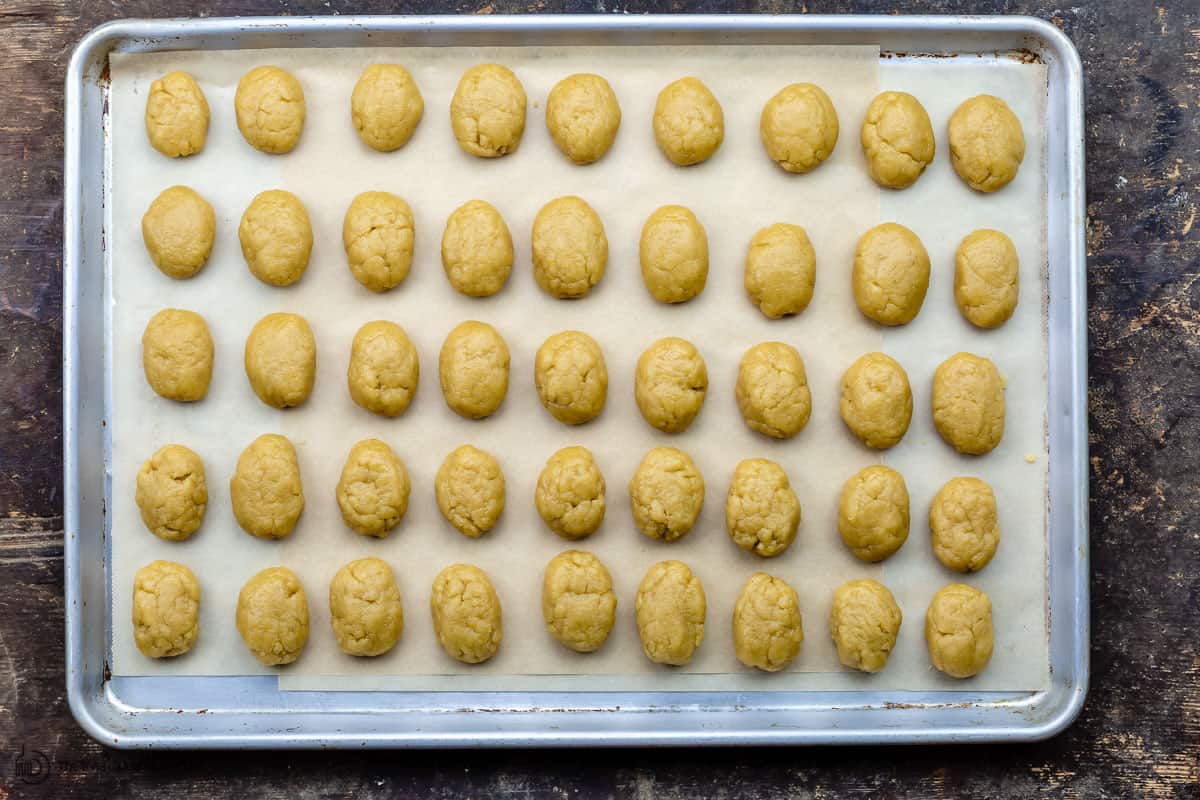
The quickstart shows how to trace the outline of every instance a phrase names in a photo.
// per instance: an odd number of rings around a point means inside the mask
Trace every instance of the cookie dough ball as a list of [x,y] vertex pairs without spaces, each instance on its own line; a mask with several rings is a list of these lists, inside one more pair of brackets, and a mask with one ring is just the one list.
[[152,261],[167,276],[179,279],[192,277],[204,267],[211,253],[215,236],[215,216],[212,206],[201,196],[189,187],[178,185],[166,189],[155,198],[142,218],[143,241]]
[[294,447],[287,438],[276,434],[264,434],[253,441],[239,456],[235,473],[230,482],[230,495],[235,518],[242,529],[257,538],[278,539],[288,536],[293,530],[304,509],[305,503],[298,460]]
[[419,359],[415,348],[402,326],[388,321],[373,321],[365,324],[359,329],[353,340],[347,376],[350,395],[355,403],[371,412],[389,417],[398,416],[406,410],[417,390],[419,379]]
[[394,151],[408,142],[422,118],[424,109],[423,98],[412,76],[404,67],[394,64],[371,64],[364,70],[354,88],[351,98],[351,118],[354,126],[363,142],[372,149],[383,152]]
[[367,191],[356,196],[345,214],[343,226],[343,243],[351,272],[359,283],[373,292],[384,292],[400,284],[409,273],[412,262],[415,236],[413,215],[408,204],[396,195],[381,191]]
[[634,520],[640,530],[650,538],[673,542],[689,534],[702,508],[704,500],[704,480],[690,457],[679,449],[668,447],[656,447],[647,452],[629,483],[628,488]]
[[795,590],[783,580],[758,571],[746,581],[737,599],[733,615],[733,634],[736,657],[744,665],[769,672],[775,672],[787,668],[798,654],[803,640],[803,628],[798,596]]
[[721,105],[705,84],[695,77],[684,77],[669,84],[658,93],[653,119],[653,127],[658,147],[673,164],[684,166],[698,164],[710,158],[722,144],[724,136],[724,117]]
[[621,122],[621,112],[616,96],[608,82],[599,75],[582,73],[568,76],[555,85],[548,96],[546,107],[546,122],[549,133],[560,150],[568,159],[577,164],[593,163],[605,155],[612,145]]
[[135,644],[144,655],[150,658],[174,657],[188,652],[194,644],[198,635],[199,619],[200,589],[197,579],[191,570],[182,564],[168,561],[156,560],[140,568],[134,577],[132,618]]
[[706,611],[706,597],[700,580],[685,563],[675,560],[657,562],[648,570],[639,586],[635,602],[636,620],[644,652],[652,662],[677,666],[687,664],[703,640]]
[[487,661],[498,651],[502,638],[502,615],[500,601],[490,580],[484,571],[473,565],[457,563],[447,567],[438,574],[433,583],[430,604],[435,632],[439,643],[448,655],[461,662],[471,664]]
[[879,562],[889,557],[903,545],[909,535],[910,503],[906,484],[901,474],[892,468],[881,465],[873,465],[863,469],[846,481],[841,492],[838,510],[838,527],[842,540],[855,556],[866,562]]
[[778,223],[759,230],[750,242],[745,263],[744,286],[752,302],[771,320],[803,312],[811,301],[815,283],[815,253],[804,228],[796,225]]
[[648,290],[655,299],[663,303],[680,303],[692,299],[704,290],[708,273],[708,242],[706,232],[694,214],[683,206],[669,205],[658,208],[647,220],[642,230],[639,251],[642,276]]
[[964,101],[951,116],[948,126],[951,162],[959,177],[973,189],[983,192],[995,192],[1014,180],[1025,153],[1025,141],[1020,121],[1003,100],[992,95],[982,94]]
[[977,327],[988,329],[998,327],[1011,317],[1017,305],[1019,289],[1019,261],[1016,249],[1009,237],[999,231],[980,228],[963,239],[956,250],[954,292],[957,305],[964,318]]
[[210,119],[210,111],[203,91],[191,75],[181,71],[173,71],[152,82],[147,99],[145,114],[145,127],[150,144],[157,151],[168,157],[178,157],[191,155],[200,152],[204,147]]
[[290,152],[298,142],[304,125],[306,110],[304,94],[300,83],[292,74],[275,66],[259,66],[246,73],[239,81],[235,97],[235,107],[238,127],[248,144],[262,152],[272,154],[284,154]]
[[495,526],[505,507],[506,488],[505,479],[498,462],[492,455],[469,445],[462,445],[449,454],[438,469],[435,479],[435,490],[438,506],[445,519],[464,535],[471,538],[479,538]]
[[506,67],[496,64],[481,64],[467,70],[461,78],[451,102],[450,115],[453,133],[461,148],[469,154],[486,158],[499,157],[515,151],[519,145],[525,127],[526,93],[517,76]]
[[278,408],[294,407],[304,403],[311,393],[315,378],[316,360],[316,344],[311,328],[302,316],[286,313],[273,313],[262,318],[253,328],[247,338],[244,353],[245,372],[255,393],[265,404]]
[[294,662],[300,655],[308,639],[309,617],[305,592],[297,576],[286,567],[271,567],[258,573],[248,580],[239,593],[236,614],[236,626],[247,647],[257,660],[268,666],[285,665]]
[[874,449],[888,449],[898,444],[908,430],[912,414],[912,395],[907,373],[898,362],[880,351],[863,355],[848,368],[842,377],[840,407],[841,418],[854,435],[867,446]]
[[336,489],[336,495],[344,523],[354,531],[365,536],[384,537],[402,520],[407,511],[410,492],[410,478],[404,465],[387,444],[377,439],[366,439],[355,444],[349,452]]
[[871,178],[883,188],[904,189],[914,184],[935,156],[935,139],[930,119],[924,107],[913,95],[903,92],[887,91],[876,96],[869,106],[861,130],[861,142]]
[[768,156],[787,172],[804,174],[818,166],[831,155],[837,142],[839,131],[838,117],[830,98],[820,87],[810,83],[796,83],[787,86],[771,98],[763,108],[760,123],[760,134]]
[[925,636],[931,660],[935,667],[951,677],[967,678],[975,675],[984,669],[990,660],[993,650],[992,602],[986,593],[965,584],[956,583],[945,586],[936,593],[931,601],[926,614]]
[[143,365],[145,377],[151,388],[162,398],[183,402],[199,401],[206,396],[213,368],[214,346],[208,327],[203,317],[192,311],[169,308],[156,313],[147,324],[142,337]]
[[930,258],[920,239],[909,229],[895,223],[883,223],[867,231],[859,240],[856,248],[852,272],[852,286],[856,304],[863,315],[883,325],[892,326],[904,325],[914,320],[921,308],[929,286]]
[[312,227],[306,209],[294,194],[281,190],[268,190],[257,195],[241,217],[238,233],[243,256],[252,274],[264,283],[279,287],[291,285],[302,277],[308,265],[313,243]]
[[608,257],[608,243],[604,227],[598,215],[584,200],[575,196],[564,196],[548,202],[536,215],[532,229],[532,255],[535,280],[544,291],[557,298],[568,299],[583,297],[604,275]]
[[996,498],[990,486],[982,480],[972,477],[956,477],[944,484],[933,499],[929,513],[929,521],[933,550],[939,561],[949,569],[959,572],[975,572],[986,566],[995,554],[1000,538]]
[[606,483],[588,448],[580,446],[571,446],[560,449],[552,455],[539,475],[535,489],[535,505],[539,514],[549,529],[562,538],[572,540],[582,539],[596,531],[604,519],[606,507]]
[[377,558],[363,558],[348,563],[336,572],[329,586],[329,602],[332,627],[339,647],[347,655],[369,657],[381,655],[392,649],[398,641],[403,631],[403,616],[400,593],[391,568],[385,561]]
[[576,550],[567,550],[554,557],[548,564],[544,573],[542,600],[543,618],[548,632],[559,642],[571,650],[582,653],[594,652],[604,644],[613,627],[617,602],[609,572],[593,553]]
[[779,464],[767,459],[757,458],[740,461],[735,469],[726,500],[725,513],[726,528],[733,541],[743,549],[763,557],[774,557],[784,552],[794,542],[801,520],[801,505],[790,484],[787,474]]
[[893,595],[883,584],[871,579],[859,579],[844,583],[835,590],[829,621],[831,633],[841,663],[847,667],[869,673],[876,673],[883,669],[894,646],[902,621],[902,613]]
[[513,244],[509,229],[498,211],[490,204],[481,200],[472,200],[454,210],[447,221],[441,243],[442,262],[448,281],[457,291],[470,297],[487,297],[499,292],[508,279],[514,261]]
[[978,455],[988,453],[1001,442],[1005,425],[1005,383],[994,363],[985,357],[960,351],[940,364],[934,373],[932,395],[932,412],[935,425],[942,438],[960,453]]
[[535,387],[543,405],[556,419],[565,424],[576,425],[587,422],[599,415],[605,406],[608,381],[607,371],[602,351],[596,341],[586,334],[578,331],[563,331],[546,339],[537,352],[535,358]]
[[201,457],[184,445],[170,444],[159,449],[141,467],[137,475],[135,497],[144,524],[156,536],[169,541],[181,541],[190,537],[200,526],[204,517],[208,500],[206,476]]
[[508,387],[510,354],[504,338],[490,325],[476,321],[466,321],[454,328],[446,337],[439,356],[439,374],[442,391],[447,405],[456,413],[469,419],[481,419],[494,413],[504,401]]
[[811,393],[808,386],[804,363],[799,353],[791,346],[781,342],[764,342],[750,348],[741,359],[735,393],[739,408],[748,427],[760,433],[779,439],[791,438],[804,429],[811,415]]
[[635,375],[635,398],[644,419],[655,428],[668,433],[680,433],[688,428],[702,407],[708,385],[708,377],[705,362],[693,344],[681,338],[669,337],[659,340],[642,353],[638,360]]

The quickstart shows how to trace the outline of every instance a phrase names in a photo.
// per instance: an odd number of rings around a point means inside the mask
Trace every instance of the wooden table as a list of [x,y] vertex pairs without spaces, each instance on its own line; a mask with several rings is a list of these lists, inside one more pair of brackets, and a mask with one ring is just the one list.
[[[711,795],[842,797],[866,788],[876,797],[1019,798],[1045,797],[1200,798],[1200,531],[1200,286],[1200,181],[1200,6],[1194,0],[1058,5],[1048,0],[881,2],[737,0],[729,7],[715,0],[596,0],[595,6],[573,0],[444,0],[352,3],[222,0],[207,4],[213,14],[371,12],[745,11],[1030,13],[1049,19],[1076,41],[1087,75],[1088,220],[1093,610],[1092,689],[1076,726],[1051,742],[1022,746],[908,749],[390,753],[125,753],[106,750],[86,737],[69,716],[64,695],[61,484],[62,114],[64,69],[73,45],[88,29],[112,17],[192,15],[199,6],[182,0],[94,1],[0,0],[0,799],[22,796],[326,797],[617,796],[688,798]],[[40,784],[25,781],[39,765],[49,765]]]

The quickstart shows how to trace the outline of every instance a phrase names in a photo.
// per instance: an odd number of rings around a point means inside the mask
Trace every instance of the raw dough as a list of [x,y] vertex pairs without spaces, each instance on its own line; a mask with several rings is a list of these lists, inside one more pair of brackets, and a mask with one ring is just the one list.
[[200,195],[189,187],[178,185],[167,188],[155,198],[142,218],[143,241],[152,261],[167,276],[179,279],[192,277],[204,267],[211,253],[215,237],[215,215],[212,206]]
[[447,405],[456,413],[469,419],[479,419],[489,416],[497,410],[505,398],[509,381],[510,354],[504,338],[490,325],[476,321],[466,321],[455,327],[446,337],[439,356],[439,374],[442,391]]
[[766,317],[773,319],[800,313],[807,308],[813,296],[816,264],[815,253],[805,230],[800,226],[777,222],[758,231],[751,240],[745,262],[744,286],[751,300]]
[[200,152],[204,147],[210,119],[210,111],[203,91],[191,75],[181,71],[173,71],[152,82],[148,93],[145,114],[145,127],[150,144],[155,150],[169,157],[187,156]]
[[653,125],[656,141],[663,154],[676,165],[685,166],[701,163],[711,157],[722,144],[724,137],[724,117],[721,105],[705,84],[696,77],[684,77],[669,84],[658,93],[653,119]]
[[296,575],[286,567],[278,566],[265,569],[248,580],[239,593],[236,615],[237,628],[250,652],[263,664],[269,666],[290,664],[298,658],[308,638],[309,616],[305,592]]
[[678,337],[669,337],[658,340],[644,351],[638,359],[635,376],[635,399],[643,417],[653,427],[668,433],[678,433],[687,429],[701,409],[708,386],[708,376],[705,361],[692,343]]
[[741,359],[736,387],[736,396],[739,408],[748,427],[758,432],[775,438],[784,439],[794,436],[806,426],[811,414],[811,393],[808,386],[804,362],[796,349],[782,342],[764,342],[750,348]]
[[669,447],[655,447],[646,453],[630,481],[628,487],[634,520],[639,529],[650,538],[674,542],[690,532],[702,508],[704,500],[704,480],[690,457],[680,449]]
[[658,208],[647,220],[642,229],[639,250],[642,277],[649,292],[658,301],[664,303],[686,302],[702,292],[706,284],[709,263],[708,242],[705,230],[692,211],[682,206],[669,205]]
[[458,661],[470,664],[481,663],[491,658],[498,651],[502,638],[502,614],[500,601],[490,580],[484,571],[473,565],[457,563],[444,568],[433,582],[430,604],[435,632],[439,642],[447,654]]
[[595,162],[605,155],[612,145],[621,122],[621,112],[616,96],[608,82],[599,75],[582,73],[568,76],[555,85],[549,94],[546,104],[546,124],[552,138],[562,153],[573,162],[581,165]]
[[902,613],[893,595],[883,584],[871,579],[858,579],[844,583],[835,590],[829,620],[830,628],[840,662],[846,667],[870,673],[876,673],[883,669],[895,644],[902,621]]
[[174,657],[188,652],[197,640],[199,623],[200,588],[196,577],[188,567],[175,562],[156,560],[142,567],[135,573],[133,591],[132,617],[135,644],[144,655],[150,658]]
[[151,388],[161,397],[182,402],[191,402],[203,399],[207,393],[212,374],[214,351],[213,341],[204,318],[192,311],[169,308],[156,313],[147,324],[142,337],[143,363],[145,377]]
[[200,526],[206,511],[208,495],[204,465],[199,455],[183,445],[169,444],[159,449],[141,466],[136,479],[135,499],[146,527],[158,537],[171,541],[187,540]]
[[581,539],[593,533],[603,521],[606,508],[606,483],[589,450],[582,446],[569,446],[559,450],[550,457],[539,475],[535,489],[535,506],[546,525],[558,536],[571,540]]
[[548,337],[538,350],[535,357],[535,386],[544,407],[559,421],[571,425],[583,424],[598,416],[605,406],[608,377],[603,353],[596,341],[586,334],[578,331],[564,331]]
[[895,223],[884,223],[868,230],[859,240],[856,248],[852,273],[852,287],[858,308],[867,317],[883,325],[894,326],[907,324],[916,317],[921,308],[928,289],[930,272],[930,258],[920,239],[910,229]]
[[424,109],[423,98],[411,75],[404,67],[394,64],[371,64],[364,70],[354,88],[351,98],[351,119],[363,142],[373,149],[383,152],[394,151],[408,142],[422,118]]
[[238,127],[246,141],[257,150],[271,154],[284,154],[290,152],[299,141],[305,120],[306,108],[303,90],[300,83],[292,74],[275,66],[259,66],[246,73],[239,81],[235,97],[235,107]]
[[413,258],[414,238],[414,219],[409,205],[398,196],[382,191],[367,191],[356,196],[345,214],[342,233],[344,246],[351,273],[366,288],[375,292],[384,292],[400,284],[409,273]]
[[843,374],[841,385],[840,415],[846,425],[863,444],[874,449],[888,449],[898,444],[907,431],[912,418],[912,395],[907,373],[898,362],[880,351],[862,355]]
[[377,558],[363,558],[348,563],[336,572],[329,586],[329,600],[331,623],[339,648],[345,653],[354,656],[376,656],[384,654],[394,647],[403,632],[403,615],[399,590],[392,570],[386,562]]
[[1009,237],[997,230],[981,229],[973,232],[963,239],[956,250],[954,292],[957,305],[964,318],[976,326],[988,329],[998,327],[1011,317],[1017,305],[1019,290],[1019,261],[1016,249]]
[[838,527],[842,540],[855,556],[866,562],[879,562],[889,557],[903,545],[909,534],[910,502],[906,484],[901,474],[892,468],[881,465],[873,465],[863,469],[847,480],[841,492],[838,510]]
[[837,113],[828,95],[819,87],[810,83],[794,83],[781,90],[768,101],[763,109],[760,121],[760,134],[768,156],[789,173],[805,173],[817,167],[832,154],[838,140],[839,128]]
[[435,479],[435,490],[438,506],[444,518],[465,536],[477,539],[495,526],[505,507],[506,485],[500,465],[492,455],[469,445],[462,445],[449,454],[438,469]]
[[733,637],[736,656],[743,665],[774,673],[785,668],[797,657],[804,637],[798,594],[786,581],[759,571],[747,580],[737,598],[733,614]]
[[260,280],[272,286],[288,286],[302,277],[308,265],[313,244],[312,228],[306,209],[296,196],[284,190],[268,190],[257,195],[244,212],[239,225],[238,234],[244,259],[252,273]]
[[344,464],[336,490],[337,501],[345,524],[360,535],[385,538],[407,513],[410,491],[410,479],[405,466],[388,445],[376,438],[358,441],[351,449]]
[[774,557],[784,552],[794,542],[801,520],[801,505],[783,468],[775,462],[767,459],[755,458],[740,461],[735,469],[726,499],[725,512],[726,529],[733,541],[743,549],[764,557]]
[[1020,121],[1003,100],[992,95],[982,94],[964,101],[950,117],[948,128],[951,162],[959,177],[973,189],[983,192],[993,192],[1005,186],[1015,178],[1025,153],[1025,141]]
[[275,434],[264,434],[255,439],[239,456],[235,473],[230,482],[230,497],[233,511],[238,524],[248,533],[258,538],[277,539],[288,536],[293,530],[304,509],[305,503],[297,454],[291,442],[283,436]]
[[570,299],[582,297],[603,278],[608,258],[608,242],[603,224],[595,211],[583,200],[576,196],[563,196],[549,202],[536,215],[532,228],[532,255],[535,280],[544,291],[557,298]]
[[925,636],[931,660],[934,666],[951,677],[968,678],[983,670],[990,660],[993,650],[992,604],[987,594],[971,586],[955,583],[943,587],[932,598],[926,614]]
[[365,324],[358,330],[353,340],[347,376],[350,395],[356,404],[374,413],[389,417],[398,416],[406,410],[419,386],[419,359],[415,348],[402,327],[389,321],[373,321]]
[[471,155],[488,158],[503,156],[517,150],[525,127],[526,93],[517,76],[506,67],[496,64],[481,64],[467,70],[461,78],[451,101],[450,116],[453,133],[461,148]]
[[543,618],[548,632],[558,641],[569,649],[582,653],[597,651],[605,642],[614,624],[617,601],[609,572],[593,553],[576,550],[567,550],[554,557],[548,564],[544,573],[542,600]]
[[253,328],[247,338],[244,353],[245,372],[255,393],[265,404],[278,408],[294,407],[304,403],[311,393],[315,378],[316,362],[316,344],[311,328],[302,316],[286,313],[274,313],[263,317]]
[[448,218],[441,242],[441,257],[446,276],[453,288],[465,295],[473,297],[485,297],[497,293],[505,284],[510,274],[514,258],[512,238],[509,229],[498,211],[490,204],[481,200],[471,200],[456,209]]
[[990,486],[982,480],[974,477],[956,477],[944,484],[935,496],[930,506],[929,521],[933,550],[939,561],[949,569],[959,572],[975,572],[986,566],[995,554],[1000,538],[996,498]]
[[976,455],[988,453],[1000,443],[1004,432],[1005,416],[1004,380],[993,362],[985,357],[963,352],[953,355],[940,364],[934,373],[932,393],[932,411],[935,425],[943,439],[961,453]]
[[871,178],[883,188],[904,189],[914,184],[935,156],[935,139],[930,119],[924,107],[913,95],[903,92],[885,91],[875,97],[869,106],[861,130],[861,142]]
[[700,580],[685,563],[675,560],[657,562],[647,571],[639,586],[635,602],[636,620],[644,652],[652,662],[677,666],[687,664],[703,640],[706,611],[706,597]]

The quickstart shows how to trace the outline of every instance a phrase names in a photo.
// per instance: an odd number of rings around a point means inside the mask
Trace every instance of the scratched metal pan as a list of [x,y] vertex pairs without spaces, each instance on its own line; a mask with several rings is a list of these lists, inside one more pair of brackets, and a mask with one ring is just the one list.
[[[90,735],[110,746],[137,748],[588,746],[921,743],[1043,739],[1070,725],[1083,704],[1088,680],[1088,576],[1083,104],[1081,63],[1069,39],[1044,21],[1021,17],[706,16],[364,17],[120,21],[100,26],[79,42],[66,75],[64,238],[65,590],[67,609],[67,690],[72,714]],[[1049,492],[1047,568],[1050,687],[1040,692],[909,692],[901,708],[878,692],[509,692],[280,692],[273,677],[113,677],[107,667],[110,638],[108,503],[111,493],[109,419],[111,408],[106,287],[112,267],[104,252],[109,219],[108,57],[113,52],[208,49],[443,45],[877,44],[886,55],[1006,58],[1019,51],[1033,54],[1047,65],[1048,395]]]

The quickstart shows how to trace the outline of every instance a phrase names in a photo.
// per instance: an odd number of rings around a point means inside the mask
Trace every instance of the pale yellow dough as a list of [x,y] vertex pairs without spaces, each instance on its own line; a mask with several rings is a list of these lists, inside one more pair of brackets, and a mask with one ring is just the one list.
[[548,632],[565,647],[580,653],[595,652],[605,643],[613,627],[617,602],[609,572],[598,558],[588,551],[567,550],[557,555],[548,563],[544,573],[542,596],[543,618]]
[[956,251],[954,288],[955,300],[963,317],[977,327],[988,329],[1000,326],[1012,316],[1018,302],[1019,286],[1019,257],[1011,239],[1000,231],[980,228],[967,236],[960,242]]
[[656,447],[646,453],[628,484],[632,513],[637,527],[648,537],[673,543],[690,532],[703,506],[704,498],[704,480],[690,457],[678,448]]
[[688,301],[702,292],[706,284],[709,265],[708,239],[704,228],[691,210],[679,205],[667,205],[659,208],[647,219],[642,230],[639,248],[640,263],[643,280],[652,297],[661,303],[678,303]]
[[214,353],[213,341],[205,320],[196,312],[169,308],[156,313],[147,324],[142,337],[142,351],[144,374],[149,385],[160,397],[181,402],[193,402],[203,399],[207,393],[212,373]]
[[549,529],[564,539],[577,540],[592,534],[603,521],[606,509],[606,486],[604,478],[590,451],[581,445],[561,448],[550,457],[539,475],[535,489],[535,505],[539,514]]
[[487,574],[475,565],[456,563],[444,568],[434,580],[430,598],[430,605],[435,633],[440,644],[448,655],[461,662],[471,664],[482,663],[496,654],[502,641],[502,612],[499,598]]
[[244,74],[238,84],[235,97],[235,108],[238,127],[246,141],[257,150],[271,154],[286,154],[298,144],[305,121],[306,109],[304,93],[300,83],[291,73],[274,66],[259,66]]
[[658,147],[671,162],[680,166],[694,165],[707,160],[718,150],[724,140],[724,119],[723,110],[719,102],[703,82],[693,77],[684,77],[665,86],[658,94],[653,119],[655,137]]
[[200,526],[204,518],[208,501],[207,482],[203,463],[199,455],[183,445],[169,444],[159,449],[141,466],[136,479],[135,500],[147,529],[160,538],[170,541],[183,541],[190,537]]
[[239,456],[235,473],[230,482],[230,495],[233,512],[240,527],[254,537],[266,539],[279,539],[290,535],[303,511],[305,502],[299,465],[295,449],[286,437],[275,434],[264,434],[255,439]]
[[808,307],[814,293],[816,261],[814,250],[805,230],[800,226],[777,222],[758,231],[751,240],[745,260],[744,285],[749,298],[767,318],[774,319],[800,313]]
[[381,655],[391,650],[398,641],[403,631],[403,616],[400,593],[392,570],[386,562],[377,558],[363,558],[348,563],[336,572],[329,586],[329,601],[331,625],[339,647],[347,655],[369,657]]
[[154,264],[167,276],[178,279],[190,278],[204,267],[211,253],[215,237],[215,214],[211,205],[200,195],[189,187],[179,185],[170,187],[159,194],[144,214],[141,225],[144,244]]
[[863,469],[847,480],[841,492],[838,509],[838,529],[844,543],[856,557],[867,562],[879,562],[894,554],[905,542],[909,534],[910,502],[906,484],[901,474],[892,468],[881,465],[873,465]]
[[470,538],[478,538],[494,528],[504,510],[506,498],[505,478],[498,462],[491,454],[469,445],[462,445],[454,450],[444,459],[435,476],[435,493],[438,506],[445,519],[464,535]]
[[745,665],[768,672],[780,671],[788,667],[798,654],[804,637],[798,594],[785,580],[757,571],[746,581],[735,603],[732,624],[735,652],[739,661]]
[[925,625],[925,636],[931,660],[935,667],[951,677],[960,678],[972,677],[984,669],[990,660],[993,652],[993,633],[992,604],[987,594],[966,584],[956,583],[945,586],[934,595],[927,610]]
[[668,433],[680,433],[688,428],[701,409],[708,388],[708,376],[705,361],[692,343],[678,337],[667,337],[656,342],[644,351],[638,359],[635,375],[635,399],[643,417],[651,426]]
[[503,402],[507,392],[509,378],[510,354],[504,338],[490,325],[476,321],[466,321],[455,327],[446,337],[439,355],[439,375],[443,395],[448,406],[456,413],[468,419],[482,419],[494,413]]
[[415,347],[402,327],[389,321],[373,321],[365,324],[358,330],[353,340],[347,375],[349,391],[354,402],[368,411],[388,417],[398,416],[407,409],[418,388],[420,369],[419,359]]
[[886,188],[903,189],[914,184],[935,156],[935,140],[931,121],[924,107],[913,95],[904,92],[886,91],[875,97],[868,107],[861,131],[861,142],[870,175],[877,184]]
[[803,360],[796,349],[782,342],[764,342],[750,348],[741,359],[736,387],[736,396],[739,408],[748,427],[760,433],[779,439],[791,438],[800,432],[807,424],[811,414],[811,396]]
[[245,372],[255,393],[265,404],[278,408],[294,407],[304,403],[311,393],[315,378],[316,364],[316,350],[315,339],[307,321],[299,315],[284,313],[274,313],[263,317],[253,328],[247,338],[244,351]]
[[982,480],[972,477],[956,477],[945,483],[935,496],[930,506],[929,521],[933,550],[939,561],[949,569],[959,572],[972,572],[980,570],[990,562],[998,547],[1000,536],[996,498],[990,486]]
[[783,468],[775,462],[767,459],[757,458],[740,461],[735,469],[728,491],[725,508],[726,529],[733,541],[743,549],[763,557],[779,556],[794,542],[801,520],[801,505]]
[[383,292],[398,286],[409,274],[413,258],[415,232],[413,216],[409,206],[401,197],[382,191],[367,191],[356,196],[345,214],[342,233],[344,246],[350,270],[358,282],[371,291]]
[[898,362],[880,351],[863,355],[848,368],[842,377],[840,407],[841,418],[854,435],[867,446],[874,449],[888,449],[898,444],[908,430],[912,415],[912,395],[907,373]]
[[639,586],[635,602],[635,616],[644,653],[652,662],[678,666],[687,664],[703,640],[706,611],[706,597],[700,580],[685,563],[675,560],[657,562],[647,571]]
[[453,133],[461,148],[469,154],[487,158],[499,157],[515,151],[519,145],[525,126],[527,95],[517,76],[509,68],[496,64],[481,64],[467,70],[461,78],[451,101],[450,116]]
[[986,193],[1000,190],[1015,178],[1025,153],[1025,141],[1020,121],[1003,100],[992,95],[982,94],[965,100],[951,116],[948,125],[951,162],[959,177],[973,189]]
[[869,673],[876,673],[883,669],[895,644],[902,621],[902,613],[893,595],[883,584],[871,579],[858,579],[844,583],[835,590],[829,619],[830,629],[840,662],[847,667]]
[[564,331],[548,337],[536,353],[534,377],[536,390],[543,405],[556,419],[565,424],[576,425],[590,421],[600,414],[606,402],[608,375],[602,351],[594,339],[580,331]]
[[762,141],[769,157],[785,170],[794,173],[805,173],[817,167],[831,155],[838,141],[839,127],[837,114],[830,98],[820,87],[810,83],[794,83],[782,89],[767,102],[763,109],[760,121],[760,132]]
[[608,259],[608,242],[603,224],[596,212],[581,198],[574,196],[563,196],[549,202],[536,214],[531,234],[534,277],[540,287],[549,294],[559,299],[573,299],[585,296],[603,277]]
[[510,232],[503,218],[493,206],[483,200],[471,200],[456,209],[448,218],[441,242],[441,255],[443,267],[450,284],[460,293],[473,297],[487,297],[500,291],[508,279],[514,260],[513,244]]
[[608,82],[597,74],[579,73],[568,76],[555,85],[548,96],[546,104],[546,123],[549,133],[561,152],[571,161],[581,165],[595,162],[604,156],[613,144],[621,122],[621,111],[616,96]]
[[408,142],[422,118],[424,109],[423,98],[412,76],[404,67],[394,64],[371,64],[363,71],[353,90],[351,97],[351,120],[363,142],[374,150],[385,152],[394,151]]
[[344,464],[336,490],[336,497],[344,522],[354,531],[365,536],[386,537],[407,513],[410,491],[410,479],[404,464],[388,445],[377,439],[366,439],[356,443],[351,449]]
[[135,645],[148,658],[163,658],[179,656],[189,651],[198,637],[201,591],[194,573],[187,567],[176,562],[156,560],[138,569],[134,576],[132,612]]
[[308,638],[309,616],[305,592],[297,576],[287,567],[266,568],[249,579],[239,593],[236,614],[237,629],[250,652],[264,665],[273,666],[290,664],[299,658]]
[[272,286],[288,286],[301,279],[307,268],[313,244],[311,223],[305,207],[294,194],[282,190],[268,190],[257,195],[245,211],[240,222],[238,232],[243,256],[251,272],[260,280]]
[[173,71],[152,82],[147,98],[145,113],[145,127],[150,144],[157,151],[168,157],[188,156],[199,152],[204,148],[210,119],[210,110],[202,89],[190,74],[180,71]]
[[852,273],[852,288],[858,308],[867,317],[883,325],[892,326],[904,325],[913,320],[921,309],[928,289],[930,273],[930,259],[921,241],[912,230],[895,223],[884,223],[868,230],[859,240],[856,248]]
[[949,357],[938,366],[933,377],[932,400],[932,412],[935,425],[942,438],[960,453],[975,455],[987,454],[999,444],[1003,436],[1005,425],[1005,383],[994,363],[985,357],[961,351]]

